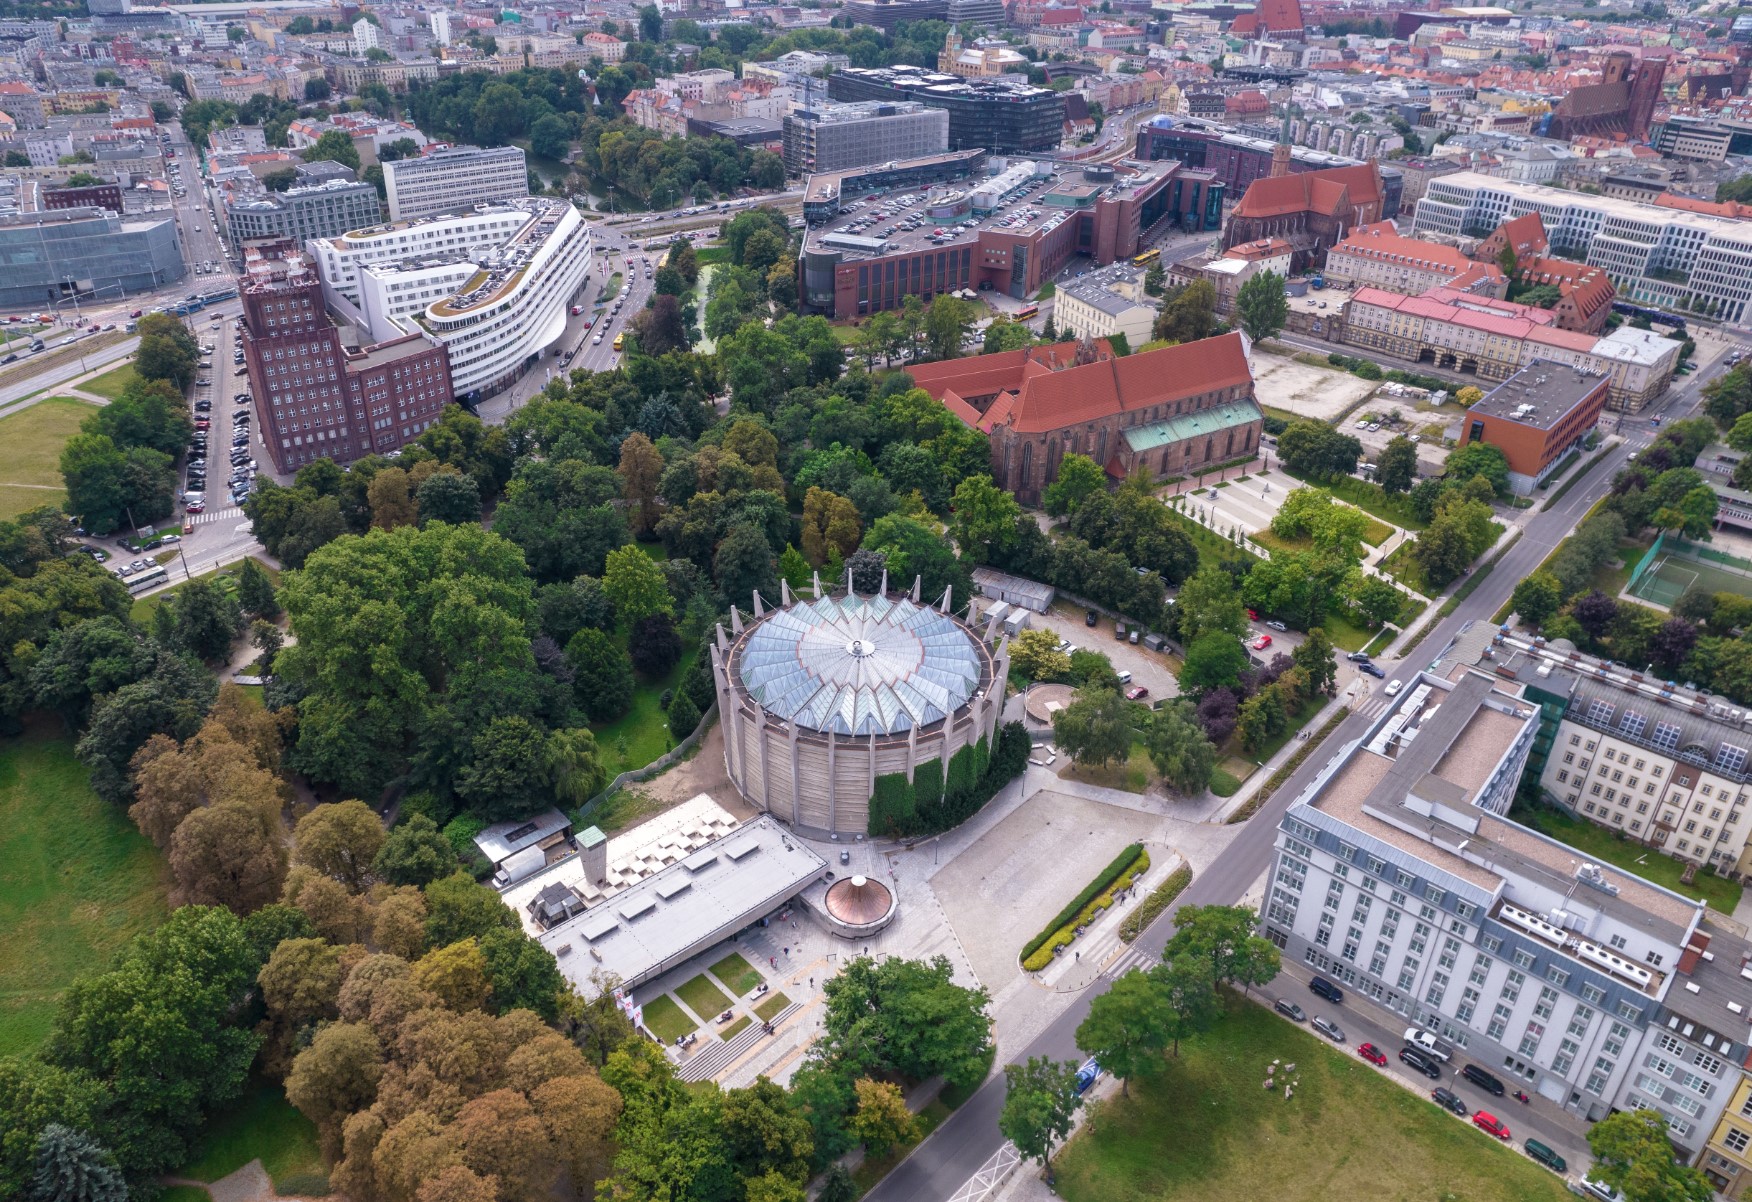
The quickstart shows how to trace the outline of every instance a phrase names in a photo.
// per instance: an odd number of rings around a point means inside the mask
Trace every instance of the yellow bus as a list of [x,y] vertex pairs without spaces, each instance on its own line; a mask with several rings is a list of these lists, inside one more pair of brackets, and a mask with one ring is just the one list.
[[1142,266],[1160,259],[1160,252],[1159,248],[1150,248],[1134,257],[1134,264]]
[[1021,322],[1029,320],[1038,315],[1039,311],[1039,306],[1035,303],[1028,303],[1018,310],[1015,316],[1016,321]]
[[617,333],[612,345],[612,349],[616,352],[622,351],[624,344],[624,333]]

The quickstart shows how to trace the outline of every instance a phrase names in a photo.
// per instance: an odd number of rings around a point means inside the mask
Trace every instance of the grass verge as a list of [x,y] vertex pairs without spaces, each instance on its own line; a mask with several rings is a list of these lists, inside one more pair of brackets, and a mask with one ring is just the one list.
[[1193,872],[1188,865],[1182,864],[1159,885],[1122,921],[1119,931],[1119,937],[1123,942],[1130,943],[1159,916],[1166,910],[1191,881]]
[[953,1112],[942,1100],[934,1100],[915,1116],[916,1139],[896,1145],[882,1157],[867,1157],[852,1174],[860,1198],[877,1184],[902,1161]]
[[121,365],[91,379],[73,384],[81,391],[88,392],[114,400],[130,387],[141,379],[130,361]]
[[1225,560],[1236,560],[1250,557],[1256,559],[1261,558],[1246,547],[1234,543],[1199,523],[1171,505],[1166,507],[1166,511],[1188,534],[1199,554],[1200,567],[1215,566]]
[[1227,798],[1233,796],[1239,789],[1242,783],[1241,779],[1223,768],[1217,767],[1212,770],[1209,782],[1209,788],[1211,792],[1220,797]]
[[[1315,1202],[1349,1190],[1369,1199],[1441,1199],[1470,1202],[1558,1202],[1568,1196],[1561,1178],[1431,1103],[1423,1092],[1405,1089],[1349,1052],[1330,1047],[1261,1006],[1230,996],[1215,1028],[1183,1044],[1161,1073],[1133,1082],[1128,1096],[1106,1100],[1055,1161],[1058,1194],[1075,1202],[1230,1202],[1234,1199]],[[1296,1063],[1294,1097],[1260,1088],[1263,1068],[1275,1060]],[[1392,1152],[1382,1154],[1385,1133],[1391,1133]]]
[[1386,522],[1411,531],[1422,531],[1429,524],[1420,518],[1407,497],[1401,494],[1389,494],[1377,484],[1346,475],[1333,480],[1311,479],[1289,472],[1286,467],[1285,472],[1306,483],[1325,489],[1341,500],[1345,501]]
[[327,1176],[314,1124],[288,1102],[282,1088],[258,1079],[250,1084],[243,1098],[218,1114],[203,1133],[201,1158],[173,1175],[212,1183],[259,1158],[276,1186],[295,1181],[300,1193],[327,1193]]
[[676,1002],[664,993],[643,1005],[643,1023],[667,1045],[673,1045],[676,1039],[695,1030],[700,1024],[686,1014]]
[[781,992],[774,992],[765,1000],[755,1007],[755,1014],[764,1021],[772,1021],[792,1003],[787,995]]
[[1278,769],[1254,795],[1226,820],[1227,825],[1245,821],[1258,811],[1290,777],[1324,740],[1349,714],[1349,710],[1342,706],[1283,766]]
[[1672,891],[1702,901],[1720,913],[1731,915],[1742,897],[1742,886],[1725,878],[1699,870],[1688,884],[1680,879],[1687,865],[1682,861],[1630,839],[1613,830],[1553,808],[1541,807],[1517,807],[1512,815],[1513,819],[1594,859],[1603,860]]
[[52,396],[0,419],[0,518],[11,518],[39,507],[62,504],[66,497],[59,465],[61,450],[97,406],[71,397]]
[[757,988],[764,978],[740,953],[733,952],[716,963],[710,966],[709,970],[716,979],[738,996],[743,996]]
[[1541,508],[1546,511],[1559,502],[1578,481],[1589,474],[1596,465],[1610,453],[1613,448],[1604,447],[1577,470],[1571,471],[1565,480],[1545,498]]
[[74,758],[72,742],[53,719],[38,716],[0,751],[0,1056],[34,1051],[49,1032],[60,992],[78,976],[102,968],[126,941],[155,927],[167,914],[162,857],[127,819],[124,809],[104,803],[89,789],[87,769]]
[[1141,742],[1133,744],[1129,757],[1124,763],[1103,766],[1071,764],[1061,774],[1064,778],[1099,786],[1140,794],[1146,790],[1153,766]]
[[730,1007],[730,1000],[703,974],[699,974],[673,989],[676,996],[694,1013],[704,1019],[712,1019]]

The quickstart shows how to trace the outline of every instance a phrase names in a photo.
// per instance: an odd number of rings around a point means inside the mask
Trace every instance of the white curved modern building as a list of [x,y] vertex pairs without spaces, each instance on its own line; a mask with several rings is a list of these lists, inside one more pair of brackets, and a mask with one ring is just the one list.
[[811,600],[793,599],[786,586],[781,607],[768,610],[757,593],[751,625],[732,610],[733,637],[719,627],[711,659],[731,779],[749,801],[803,829],[860,836],[868,831],[870,802],[879,776],[904,773],[911,782],[915,767],[936,760],[947,766],[958,751],[995,738],[1008,664],[1007,644],[993,650],[949,611],[949,596],[937,607],[919,604],[916,582],[912,595],[817,595]]
[[310,248],[333,304],[349,308],[377,342],[418,332],[448,348],[455,394],[461,398],[493,392],[514,380],[525,363],[561,338],[572,299],[588,278],[593,256],[591,229],[568,201],[529,197],[479,206],[472,213],[376,227],[313,243]]

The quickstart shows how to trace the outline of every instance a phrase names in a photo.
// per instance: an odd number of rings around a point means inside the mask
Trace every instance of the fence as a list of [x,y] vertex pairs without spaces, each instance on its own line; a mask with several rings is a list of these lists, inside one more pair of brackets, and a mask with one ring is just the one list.
[[718,714],[718,705],[715,700],[704,714],[694,731],[668,752],[640,768],[625,771],[619,774],[600,792],[581,806],[575,820],[577,824],[584,824],[591,812],[627,785],[651,779],[678,763],[701,742]]
[[1658,534],[1650,548],[1634,567],[1626,586],[1627,591],[1633,590],[1647,572],[1651,564],[1657,560],[1661,554],[1667,533],[1663,531]]

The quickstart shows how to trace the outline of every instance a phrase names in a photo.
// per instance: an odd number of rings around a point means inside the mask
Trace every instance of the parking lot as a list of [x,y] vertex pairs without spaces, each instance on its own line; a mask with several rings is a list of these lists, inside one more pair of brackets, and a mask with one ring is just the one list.
[[1035,628],[1051,630],[1078,649],[1093,651],[1106,655],[1116,671],[1132,673],[1131,686],[1148,689],[1145,701],[1179,696],[1178,682],[1166,655],[1115,637],[1115,619],[1098,613],[1095,627],[1087,625],[1087,611],[1063,600],[1055,602],[1048,612],[1031,614],[1031,623]]

